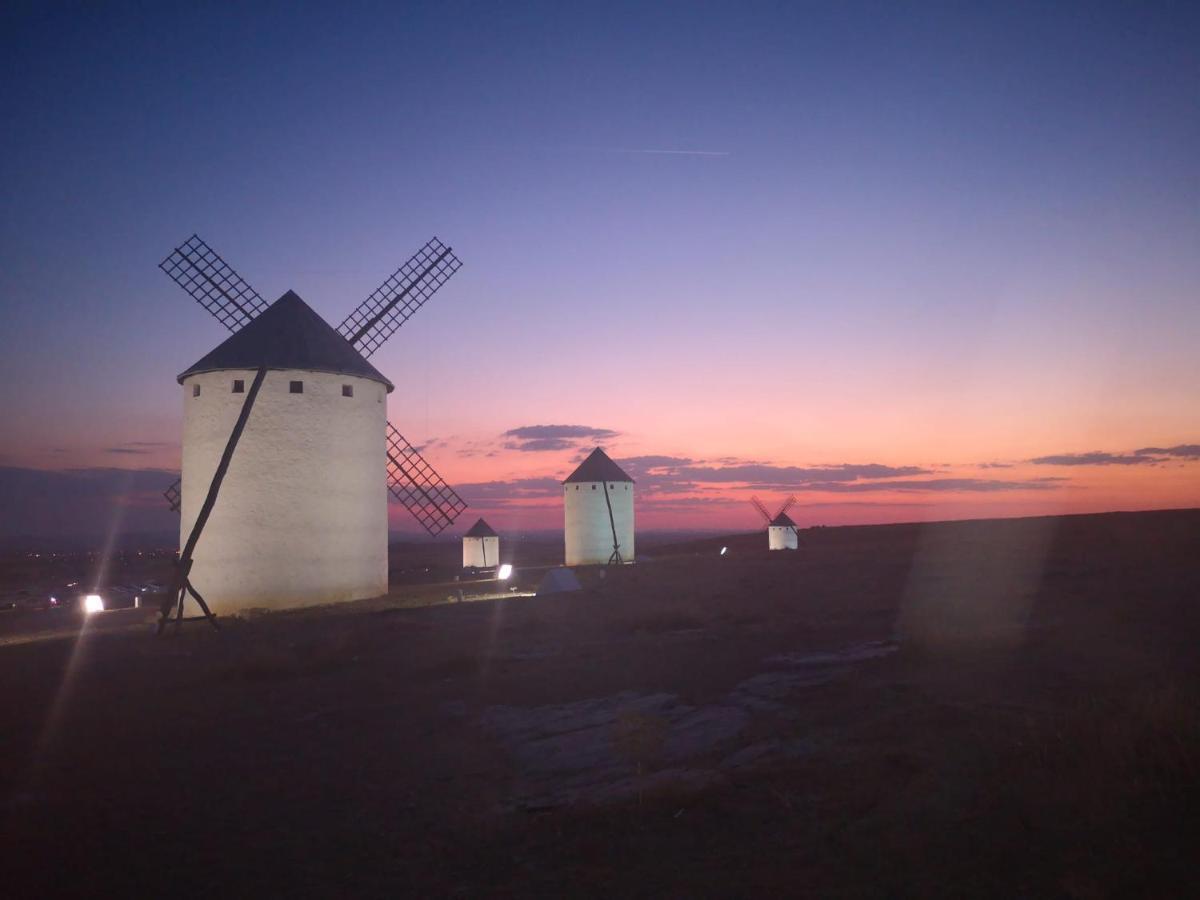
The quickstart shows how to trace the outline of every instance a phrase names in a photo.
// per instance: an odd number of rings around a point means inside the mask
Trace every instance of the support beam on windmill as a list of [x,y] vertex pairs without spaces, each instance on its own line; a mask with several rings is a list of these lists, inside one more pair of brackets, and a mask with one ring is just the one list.
[[367,360],[462,266],[450,248],[433,238],[383,282],[336,330],[291,290],[270,305],[213,249],[194,234],[171,252],[159,266],[232,334],[177,378],[185,390],[182,478],[163,492],[170,507],[181,512],[181,550],[175,591],[160,620],[164,625],[172,610],[181,622],[185,596],[193,596],[208,617],[251,608],[278,608],[377,596],[387,591],[387,495],[395,496],[431,535],[448,528],[468,505],[386,418],[385,397],[395,386]]

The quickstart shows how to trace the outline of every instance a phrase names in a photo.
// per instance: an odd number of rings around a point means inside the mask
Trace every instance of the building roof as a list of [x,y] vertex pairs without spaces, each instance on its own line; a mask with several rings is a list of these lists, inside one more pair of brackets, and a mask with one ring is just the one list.
[[631,482],[635,481],[630,477],[597,446],[592,452],[563,483],[594,482]]
[[483,518],[479,518],[475,524],[464,534],[464,537],[495,537],[499,535],[487,524]]
[[351,344],[290,289],[259,315],[178,376],[179,383],[192,374],[231,369],[256,369],[262,366],[275,370],[303,370],[356,376],[376,381],[386,386],[389,392],[394,389],[392,383],[364,358]]
[[773,527],[789,527],[796,528],[796,523],[785,513],[782,512],[768,523]]

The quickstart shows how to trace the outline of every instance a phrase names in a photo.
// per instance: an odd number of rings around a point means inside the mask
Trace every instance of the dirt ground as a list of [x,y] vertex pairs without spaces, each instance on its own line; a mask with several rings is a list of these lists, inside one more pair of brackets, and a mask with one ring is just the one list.
[[[1199,896],[1200,760],[1200,510],[804,531],[799,552],[767,554],[763,534],[646,548],[637,566],[580,572],[586,588],[575,594],[445,603],[496,585],[452,583],[454,546],[404,551],[386,599],[226,622],[219,634],[198,623],[155,640],[146,609],[102,613],[80,629],[47,629],[28,617],[0,620],[2,868],[6,896],[388,896],[505,895],[919,897]],[[517,587],[534,585],[553,548],[518,552]]]

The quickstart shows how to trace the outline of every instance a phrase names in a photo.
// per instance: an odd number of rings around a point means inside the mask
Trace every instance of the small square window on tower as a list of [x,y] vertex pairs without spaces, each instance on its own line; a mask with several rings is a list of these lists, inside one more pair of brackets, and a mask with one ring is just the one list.
[[192,397],[196,397],[200,396],[200,384],[197,383],[193,385]]
[[354,394],[353,385],[347,384],[342,384],[342,397],[353,397]]
[[244,393],[245,388],[244,379],[234,379],[232,385],[232,393],[238,393],[236,394]]
[[299,394],[303,393],[303,381],[290,381],[290,393],[295,394]]

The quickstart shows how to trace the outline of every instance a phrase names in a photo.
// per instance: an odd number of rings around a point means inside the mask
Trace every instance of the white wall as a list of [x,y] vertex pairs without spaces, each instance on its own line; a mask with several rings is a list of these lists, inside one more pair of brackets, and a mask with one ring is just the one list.
[[499,536],[487,536],[483,537],[463,537],[463,568],[474,567],[478,568],[493,567],[499,565]]
[[[232,460],[215,506],[195,550],[191,581],[218,615],[249,608],[282,608],[378,596],[387,591],[387,504],[385,458],[386,390],[382,384],[359,377],[300,371],[268,371]],[[184,411],[180,546],[186,541],[256,372],[227,370],[189,376],[182,385]],[[243,379],[246,393],[231,393],[233,379]],[[289,381],[303,381],[303,393],[289,393]],[[342,385],[352,385],[354,397],[343,397]],[[194,385],[200,385],[200,396],[193,396]]]
[[[598,482],[564,484],[565,540],[565,565],[607,564],[613,552],[612,524],[610,520],[602,484]],[[624,562],[631,562],[635,559],[633,484],[626,482],[608,482],[608,488],[621,556]]]
[[798,538],[795,528],[784,526],[769,526],[768,533],[769,550],[794,550],[798,548]]

